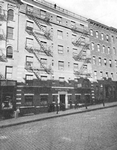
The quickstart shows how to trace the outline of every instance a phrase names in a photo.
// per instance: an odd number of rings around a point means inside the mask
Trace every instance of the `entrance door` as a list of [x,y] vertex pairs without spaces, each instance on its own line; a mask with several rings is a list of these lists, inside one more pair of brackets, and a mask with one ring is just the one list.
[[60,110],[65,110],[65,94],[60,94]]

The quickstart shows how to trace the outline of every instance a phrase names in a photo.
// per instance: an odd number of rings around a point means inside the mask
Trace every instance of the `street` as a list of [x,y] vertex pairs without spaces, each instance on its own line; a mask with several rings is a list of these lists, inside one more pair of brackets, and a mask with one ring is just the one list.
[[16,126],[4,128],[0,128],[0,150],[117,150],[117,107],[113,107],[113,108],[102,109],[100,110],[83,113],[66,116],[58,118],[54,118],[47,120],[40,121]]

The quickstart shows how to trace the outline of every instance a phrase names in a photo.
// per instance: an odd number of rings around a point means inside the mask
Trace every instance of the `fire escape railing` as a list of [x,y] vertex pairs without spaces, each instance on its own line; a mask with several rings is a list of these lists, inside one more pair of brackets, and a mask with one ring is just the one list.
[[[35,70],[40,71],[44,69],[44,71],[48,74],[53,74],[53,72],[51,68],[52,67],[48,67],[48,69],[42,62],[38,56],[38,51],[37,53],[34,49],[26,47],[26,50],[27,48],[28,52],[33,53],[36,58],[40,64],[42,68],[36,69],[38,68],[35,69],[34,70],[33,67],[29,66],[30,70],[31,69],[33,69],[33,71]],[[31,68],[30,68],[30,67],[31,67]]]
[[46,48],[44,46],[38,37],[38,35],[36,34],[37,33],[32,30],[26,30],[29,34],[34,36],[36,40],[41,47],[41,48],[47,56],[53,57],[53,54],[51,50],[50,51],[50,47]]

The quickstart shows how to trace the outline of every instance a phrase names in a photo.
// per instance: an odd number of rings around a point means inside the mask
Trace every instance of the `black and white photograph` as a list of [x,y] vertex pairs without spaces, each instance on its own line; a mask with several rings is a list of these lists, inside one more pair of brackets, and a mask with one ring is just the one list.
[[117,150],[117,0],[0,0],[0,150]]

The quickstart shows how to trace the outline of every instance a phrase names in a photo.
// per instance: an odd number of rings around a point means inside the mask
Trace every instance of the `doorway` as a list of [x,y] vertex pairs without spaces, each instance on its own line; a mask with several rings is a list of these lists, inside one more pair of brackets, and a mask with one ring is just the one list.
[[65,110],[65,94],[60,94],[60,110]]

